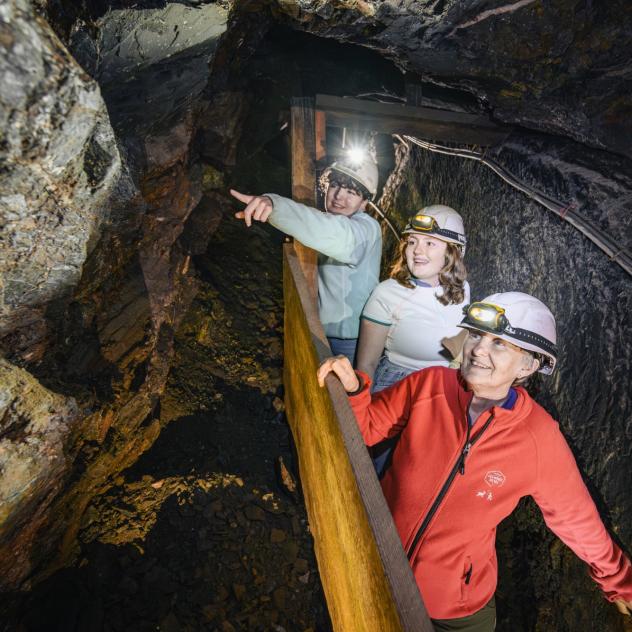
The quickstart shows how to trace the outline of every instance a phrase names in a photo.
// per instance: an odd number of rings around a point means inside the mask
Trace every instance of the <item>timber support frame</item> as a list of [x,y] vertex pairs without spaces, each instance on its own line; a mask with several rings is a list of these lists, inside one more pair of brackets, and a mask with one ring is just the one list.
[[[331,352],[318,315],[317,302],[317,264],[316,253],[297,242],[284,244],[284,288],[285,310],[284,343],[284,375],[286,411],[298,455],[300,476],[322,584],[334,630],[341,632],[434,632],[423,603],[345,392],[337,379],[328,376],[325,390],[318,386],[316,376],[317,367]],[[325,121],[310,99],[294,99],[291,112],[292,152],[292,192],[294,200],[315,206],[315,165],[324,147]]]

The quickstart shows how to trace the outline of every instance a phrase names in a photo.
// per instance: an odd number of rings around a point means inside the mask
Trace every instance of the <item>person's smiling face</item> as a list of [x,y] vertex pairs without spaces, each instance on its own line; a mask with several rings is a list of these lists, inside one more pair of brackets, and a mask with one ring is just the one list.
[[341,215],[350,216],[360,210],[364,210],[367,202],[360,192],[350,187],[346,187],[342,185],[334,179],[328,185],[326,196],[326,208],[328,212]]
[[526,377],[538,369],[538,363],[531,354],[511,343],[495,335],[475,330],[468,330],[468,336],[463,347],[463,360],[460,370],[463,377],[474,394],[492,399],[499,399],[505,396],[516,379]]
[[446,264],[446,258],[447,242],[428,235],[412,233],[407,236],[407,245],[405,250],[405,254],[407,266],[412,276],[427,283],[432,286],[437,286],[439,283],[439,274]]

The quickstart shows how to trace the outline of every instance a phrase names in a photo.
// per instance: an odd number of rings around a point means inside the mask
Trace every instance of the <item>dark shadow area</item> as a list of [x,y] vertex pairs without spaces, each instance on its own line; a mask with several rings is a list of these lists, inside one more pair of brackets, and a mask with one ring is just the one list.
[[[119,496],[114,507],[119,519],[103,537],[108,543],[95,541],[84,546],[82,563],[79,567],[60,571],[41,584],[20,608],[18,630],[25,632],[154,631],[240,630],[263,631],[282,628],[287,630],[328,629],[318,596],[318,583],[305,522],[295,507],[275,500],[258,489],[253,490],[238,479],[221,477],[197,479],[176,477],[165,481],[160,489],[146,483],[144,493],[133,483],[124,485],[133,500],[126,505]],[[132,511],[144,518],[145,524],[133,525],[124,521],[124,513]],[[126,542],[130,535],[139,535],[150,524],[145,535]]]
[[157,478],[192,475],[201,476],[218,472],[227,472],[243,477],[253,477],[271,487],[275,486],[274,459],[279,453],[289,458],[290,438],[288,429],[283,418],[283,413],[276,410],[273,403],[277,395],[272,394],[264,395],[257,389],[234,389],[221,380],[215,379],[215,390],[222,395],[221,403],[213,405],[211,410],[173,420],[163,430],[154,444],[126,473],[126,480],[130,482],[137,481],[148,475]]

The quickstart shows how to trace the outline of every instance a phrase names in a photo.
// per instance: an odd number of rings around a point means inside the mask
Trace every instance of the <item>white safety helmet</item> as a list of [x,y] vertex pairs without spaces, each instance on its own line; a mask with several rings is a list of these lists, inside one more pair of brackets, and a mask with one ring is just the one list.
[[467,240],[466,239],[463,221],[459,213],[450,207],[442,204],[434,204],[423,208],[418,211],[411,217],[406,225],[402,234],[416,233],[425,234],[430,234],[443,241],[460,245],[464,254]]
[[346,158],[335,162],[326,170],[326,174],[331,180],[332,176],[331,172],[338,172],[350,177],[364,187],[369,193],[372,200],[377,193],[378,175],[378,169],[375,160],[368,154],[358,161],[356,161]]
[[491,333],[514,344],[523,349],[540,354],[544,358],[538,371],[545,374],[551,374],[555,368],[557,355],[555,318],[546,305],[533,296],[520,292],[495,293],[478,302],[472,303],[467,308],[466,314],[459,327]]

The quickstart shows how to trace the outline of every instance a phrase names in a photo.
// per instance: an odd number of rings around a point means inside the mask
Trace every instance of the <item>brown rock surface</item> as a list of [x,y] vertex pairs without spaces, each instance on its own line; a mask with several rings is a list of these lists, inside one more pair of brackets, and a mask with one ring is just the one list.
[[73,399],[56,394],[45,388],[26,371],[0,359],[0,381],[2,388],[0,399],[0,573],[7,585],[19,581],[25,572],[31,570],[31,559],[36,542],[34,536],[45,521],[51,502],[63,487],[69,466],[66,448],[70,436],[76,429],[79,413],[76,403]]

